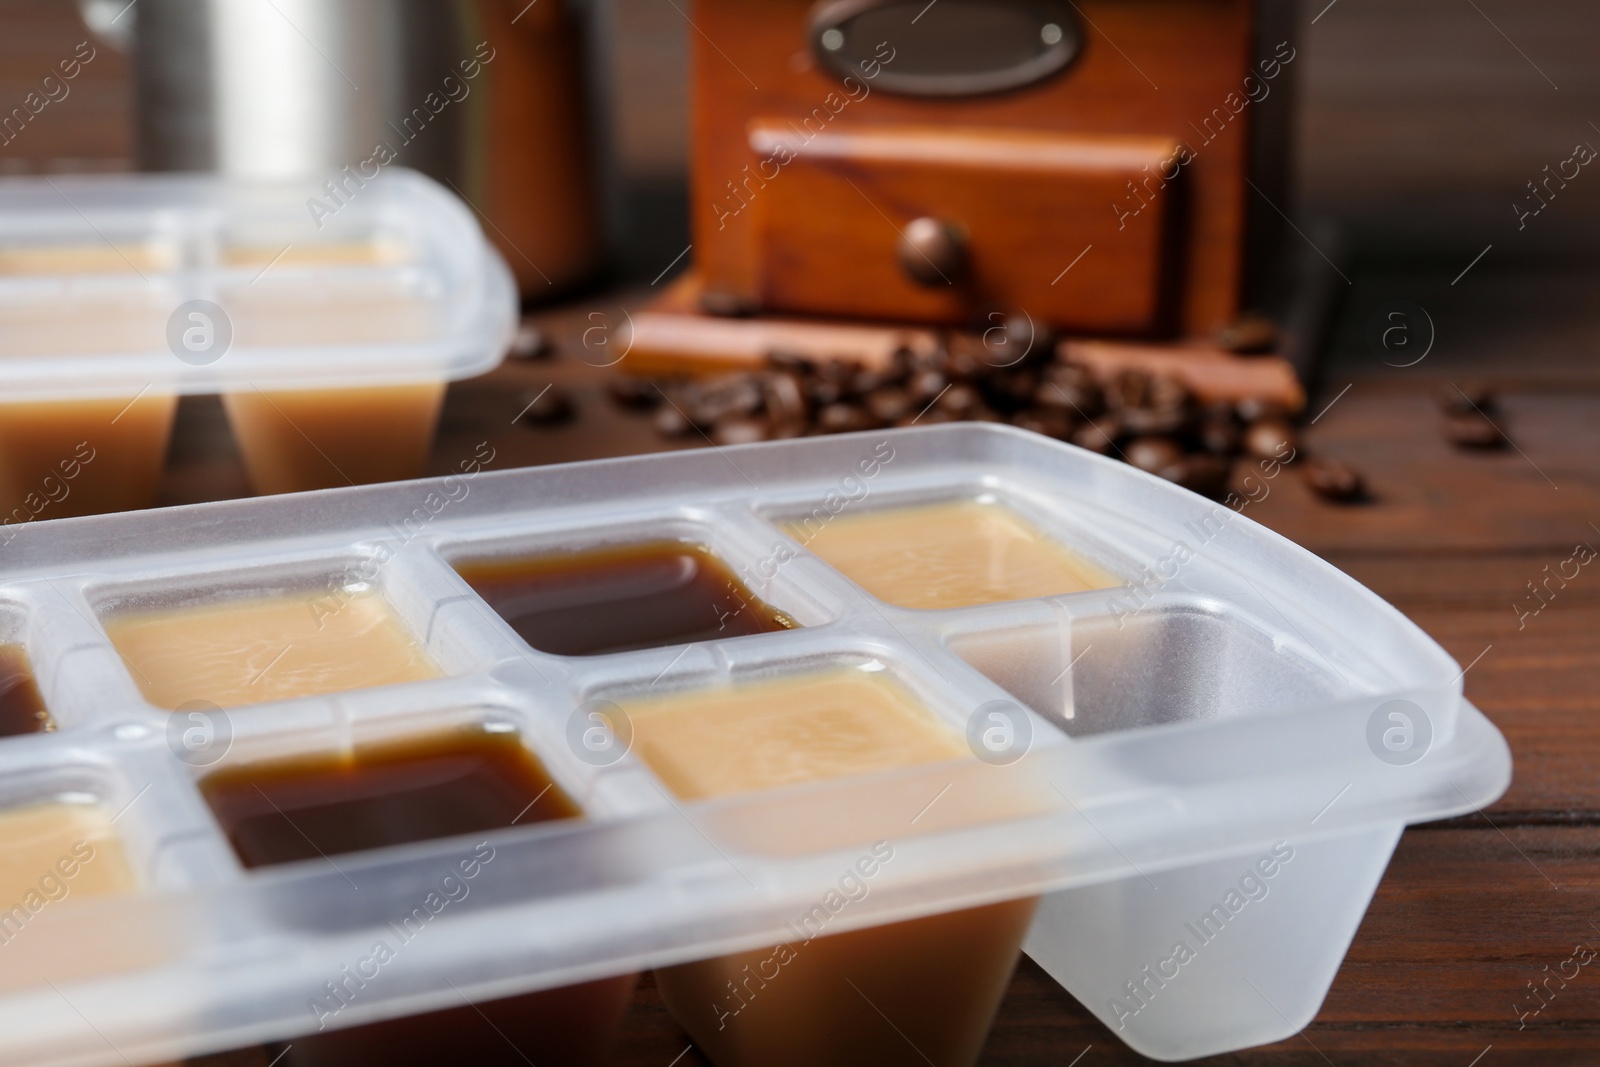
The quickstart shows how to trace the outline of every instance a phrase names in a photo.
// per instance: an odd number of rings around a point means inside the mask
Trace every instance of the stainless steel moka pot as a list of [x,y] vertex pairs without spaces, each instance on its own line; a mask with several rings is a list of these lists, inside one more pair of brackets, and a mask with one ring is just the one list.
[[216,171],[245,178],[330,178],[374,159],[419,170],[451,187],[474,207],[529,296],[551,295],[593,271],[601,250],[583,73],[582,14],[561,0],[136,0],[80,0],[86,23],[102,37],[133,56],[137,163],[144,170]]

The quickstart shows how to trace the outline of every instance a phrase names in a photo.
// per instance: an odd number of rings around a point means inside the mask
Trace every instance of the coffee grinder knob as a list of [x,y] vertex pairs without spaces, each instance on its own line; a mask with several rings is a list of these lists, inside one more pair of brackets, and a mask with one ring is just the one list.
[[919,285],[933,287],[955,285],[964,279],[967,266],[967,252],[966,241],[961,229],[954,224],[937,218],[924,216],[912,220],[904,229],[898,247],[898,259],[907,276]]

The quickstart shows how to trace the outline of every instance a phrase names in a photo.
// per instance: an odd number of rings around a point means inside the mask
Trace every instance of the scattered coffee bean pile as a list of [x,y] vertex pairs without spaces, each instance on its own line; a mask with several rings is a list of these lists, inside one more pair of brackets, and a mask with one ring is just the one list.
[[[1178,378],[1128,369],[1102,381],[1087,367],[1053,357],[1055,346],[1033,337],[1030,323],[1025,337],[1015,327],[990,341],[955,333],[932,352],[897,351],[888,367],[878,370],[847,362],[773,351],[764,370],[686,381],[650,382],[619,375],[610,384],[613,400],[632,409],[653,410],[656,428],[669,438],[703,434],[718,446],[794,437],[960,421],[1004,422],[1100,453],[1118,456],[1134,466],[1216,499],[1226,494],[1235,471],[1304,456],[1289,412],[1262,400],[1200,402]],[[1359,475],[1340,463],[1305,468],[1308,486],[1328,500],[1353,501],[1365,495]],[[1025,357],[1005,361],[1005,353],[1027,349]]]

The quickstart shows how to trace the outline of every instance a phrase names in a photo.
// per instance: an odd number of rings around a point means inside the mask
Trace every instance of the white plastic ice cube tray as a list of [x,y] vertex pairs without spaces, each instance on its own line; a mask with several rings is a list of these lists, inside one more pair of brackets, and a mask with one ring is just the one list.
[[[311,181],[247,182],[215,175],[106,175],[0,179],[0,394],[7,400],[57,400],[154,394],[325,388],[459,379],[487,371],[500,362],[516,322],[516,292],[510,273],[466,206],[449,191],[414,171],[391,167],[367,180],[342,177],[336,190]],[[189,318],[183,305],[199,299],[221,307],[228,323],[205,311],[209,322]],[[201,351],[177,355],[185,329],[208,329]],[[234,333],[224,353],[218,330]]]
[[[95,792],[114,811],[144,891],[45,910],[0,952],[0,1064],[40,1067],[150,1061],[292,1037],[317,1028],[309,1003],[398,916],[408,915],[465,847],[460,838],[244,872],[166,738],[169,713],[146,704],[97,621],[107,606],[237,590],[317,589],[363,560],[388,559],[361,572],[379,587],[447,675],[439,680],[230,710],[233,761],[327,749],[464,722],[511,723],[589,818],[493,832],[494,866],[334,1020],[341,1026],[782,942],[872,841],[892,841],[895,856],[828,929],[840,931],[1037,893],[1046,895],[1026,950],[1132,1047],[1162,1059],[1186,1058],[1283,1038],[1313,1017],[1404,825],[1469,811],[1495,799],[1509,783],[1510,755],[1498,731],[1462,698],[1459,667],[1415,626],[1353,580],[1247,518],[1120,464],[1015,429],[965,425],[791,441],[33,524],[6,547],[0,593],[9,630],[25,643],[60,732],[0,741],[0,804],[20,804],[66,790]],[[1027,700],[1032,748],[1009,768],[964,761],[694,803],[677,803],[634,755],[597,767],[568,741],[574,710],[587,700],[846,664],[883,665],[958,731],[989,701]],[[748,580],[779,545],[796,555],[753,591],[803,625],[795,630],[608,656],[563,658],[532,651],[454,573],[448,560],[665,537],[700,540]],[[781,532],[784,517],[991,496],[1131,583],[1121,588],[961,610],[918,612],[878,603]],[[1433,730],[1426,756],[1405,766],[1379,759],[1367,736],[1376,709],[1393,698],[1411,701]],[[110,963],[98,947],[132,942],[144,964]]]

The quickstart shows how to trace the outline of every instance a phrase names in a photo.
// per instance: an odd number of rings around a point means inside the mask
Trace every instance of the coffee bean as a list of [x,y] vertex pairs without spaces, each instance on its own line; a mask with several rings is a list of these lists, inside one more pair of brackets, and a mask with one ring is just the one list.
[[1104,390],[1107,405],[1114,410],[1123,410],[1150,406],[1152,395],[1152,383],[1149,375],[1139,369],[1129,369],[1120,372],[1113,377]]
[[1062,388],[1051,381],[1045,379],[1036,387],[1029,406],[1036,408],[1054,408],[1072,412],[1075,406],[1072,402],[1072,398]]
[[935,370],[943,373],[948,362],[948,346],[941,335],[931,347],[912,349],[911,362],[913,372],[925,370]]
[[625,374],[613,374],[607,378],[606,389],[610,398],[620,406],[631,409],[644,410],[652,409],[661,403],[662,395],[655,383],[647,379],[638,378]]
[[1035,393],[1035,404],[1039,406],[1061,406],[1073,411],[1082,418],[1091,418],[1103,411],[1105,406],[1104,396],[1099,386],[1083,368],[1055,365],[1048,369],[1040,386]]
[[1059,440],[1068,440],[1076,426],[1075,422],[1066,412],[1059,408],[1028,408],[1017,413],[1011,418],[1012,425]]
[[1070,362],[1064,354],[1066,349],[1057,349],[1055,360],[1044,369],[1045,378],[1065,387],[1077,386],[1082,388],[1100,390],[1100,378],[1088,367],[1079,363]]
[[848,389],[854,377],[864,369],[859,362],[853,360],[837,359],[823,359],[816,364],[816,374],[819,380],[837,383],[841,388]]
[[514,358],[527,360],[547,358],[553,353],[553,347],[539,326],[530,322],[524,322],[518,329],[511,344],[510,353]]
[[1206,416],[1199,424],[1196,435],[1201,446],[1211,453],[1221,456],[1229,456],[1239,451],[1241,434],[1239,429],[1230,412],[1225,418]]
[[780,350],[769,351],[766,357],[768,365],[773,369],[806,378],[817,373],[817,364],[815,360],[803,354]]
[[712,430],[710,435],[713,442],[720,446],[728,446],[752,443],[766,440],[770,435],[770,425],[762,420],[740,415],[733,415],[720,420]]
[[818,378],[807,381],[805,387],[807,399],[814,405],[820,407],[839,402],[843,398],[845,391],[842,383]]
[[866,397],[865,405],[869,413],[881,423],[893,423],[914,413],[911,396],[904,390],[890,385],[877,390]]
[[1262,419],[1272,418],[1286,421],[1292,417],[1292,413],[1280,402],[1259,397],[1245,397],[1236,402],[1235,409],[1238,416],[1244,423],[1252,423]]
[[1238,354],[1256,354],[1270,352],[1277,347],[1277,329],[1270,319],[1258,314],[1247,312],[1220,328],[1216,335],[1216,343],[1221,348]]
[[1442,411],[1449,416],[1471,416],[1490,413],[1496,406],[1496,395],[1486,384],[1472,380],[1466,380],[1461,382],[1448,384],[1439,388],[1436,393],[1436,399]]
[[936,407],[924,411],[915,413],[894,423],[895,427],[925,426],[945,424],[959,421],[956,417]]
[[777,423],[804,423],[809,413],[809,408],[802,380],[796,375],[789,373],[774,373],[764,377],[761,384],[765,411]]
[[981,398],[971,386],[957,383],[944,392],[937,402],[937,407],[957,417],[971,417],[983,406]]
[[1048,325],[1022,312],[1007,315],[1001,328],[995,330],[992,318],[981,331],[989,365],[996,368],[1014,369],[1026,366],[1035,366],[1050,359],[1054,346],[1053,333]]
[[1165,436],[1142,436],[1132,439],[1123,449],[1123,457],[1132,466],[1150,473],[1158,473],[1169,466],[1179,463],[1184,457],[1184,452],[1177,442]]
[[1007,344],[1013,346],[1018,350],[1031,348],[1035,342],[1038,329],[1033,319],[1025,313],[1015,313],[1006,317],[1004,323],[1004,332]]
[[1308,457],[1301,467],[1302,473],[1308,486],[1320,497],[1333,502],[1347,503],[1362,500],[1365,495],[1364,479],[1354,468],[1338,460],[1314,456]]
[[1274,459],[1286,461],[1297,452],[1298,439],[1296,432],[1288,422],[1277,418],[1262,418],[1247,427],[1241,440],[1244,454],[1259,459]]
[[1489,418],[1476,412],[1471,413],[1447,416],[1444,422],[1443,431],[1445,438],[1451,443],[1461,448],[1485,450],[1503,448],[1510,442]]
[[875,391],[892,383],[891,375],[881,370],[861,370],[852,376],[847,387],[848,392],[857,397],[864,398]]
[[860,407],[853,404],[835,403],[822,408],[818,413],[817,426],[821,432],[828,434],[855,432],[873,428],[879,424],[871,415]]
[[942,372],[931,369],[916,371],[907,383],[907,390],[914,400],[922,404],[930,403],[942,393],[950,383]]
[[1214,498],[1220,497],[1226,486],[1231,464],[1224,455],[1191,454],[1170,468],[1163,469],[1162,475],[1190,490],[1201,495]]
[[1195,406],[1192,393],[1188,386],[1178,378],[1168,375],[1152,375],[1150,382],[1150,406],[1159,409],[1179,409],[1188,410]]
[[1118,382],[1119,407],[1129,432],[1137,434],[1172,434],[1184,429],[1191,420],[1194,403],[1190,390],[1179,379],[1166,375],[1128,375]]
[[695,384],[687,393],[689,401],[684,410],[698,427],[708,429],[730,415],[751,415],[760,410],[764,401],[761,386],[755,374],[742,373]]
[[524,398],[525,408],[519,417],[519,421],[528,425],[549,426],[561,424],[572,418],[575,412],[574,406],[564,391],[552,385],[535,394],[526,394]]
[[1126,432],[1139,435],[1164,434],[1174,434],[1183,429],[1189,421],[1188,413],[1182,409],[1142,408],[1121,409],[1120,413]]
[[1029,405],[1039,385],[1039,376],[1035,371],[1028,369],[1014,369],[1007,374],[994,376],[987,381],[983,391],[986,398],[993,406],[1002,410],[1015,410]]
[[989,369],[988,364],[984,362],[981,351],[975,351],[970,347],[955,347],[948,351],[942,370],[949,378],[961,381],[970,381],[984,376]]
[[1084,388],[1098,388],[1097,379],[1088,368],[1080,364],[1063,362],[1058,359],[1043,370],[1045,379],[1066,387],[1073,386]]
[[694,432],[694,425],[678,407],[670,403],[658,407],[654,419],[657,432],[667,437],[682,437]]
[[1102,456],[1107,456],[1115,445],[1115,435],[1103,430],[1092,421],[1072,431],[1072,435],[1069,439],[1074,445]]

